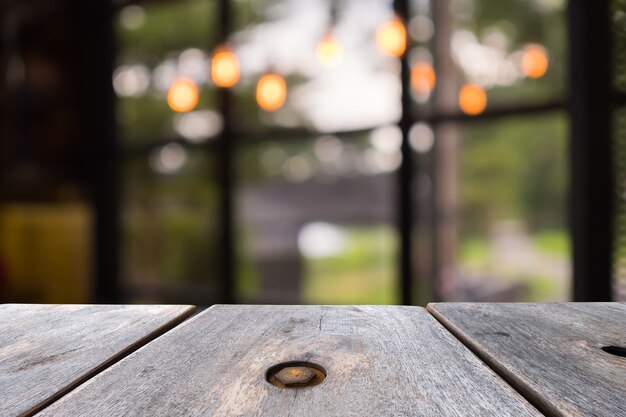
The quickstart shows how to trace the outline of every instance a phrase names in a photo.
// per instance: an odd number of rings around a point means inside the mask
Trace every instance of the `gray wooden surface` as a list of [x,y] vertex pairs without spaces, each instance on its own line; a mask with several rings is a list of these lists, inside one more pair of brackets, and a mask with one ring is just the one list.
[[506,303],[498,304],[437,303],[428,305],[429,311],[457,336],[546,414],[558,416],[604,416],[611,417],[626,416],[626,358],[605,353],[601,348],[608,345],[626,346],[626,303],[556,303],[552,304]]
[[193,313],[194,308],[190,306],[109,306],[0,304],[0,416],[30,415],[45,406],[112,363],[171,328]]
[[[135,352],[42,411],[41,416],[323,416],[521,416],[540,415],[537,411],[469,351],[421,307],[349,306],[214,306]],[[309,361],[323,366],[327,372],[327,379],[315,387],[285,389],[273,386],[265,380],[265,371],[276,363],[294,360]]]

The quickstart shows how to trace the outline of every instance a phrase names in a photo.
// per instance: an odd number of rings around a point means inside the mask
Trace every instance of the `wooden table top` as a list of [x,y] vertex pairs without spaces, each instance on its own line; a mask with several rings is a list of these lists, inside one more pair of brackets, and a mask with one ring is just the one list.
[[481,359],[495,370],[546,414],[558,416],[566,415],[583,416],[613,416],[626,415],[626,303],[567,303],[545,304],[517,303],[485,304],[430,304],[428,308],[450,331],[477,354]]
[[498,304],[436,303],[427,308],[390,306],[214,306],[191,318],[192,306],[90,306],[0,305],[0,416],[28,415],[51,416],[314,416],[538,416],[626,416],[626,303]]
[[194,306],[134,306],[48,305],[0,304],[0,416],[30,415],[43,408],[138,348],[175,326],[193,313]]

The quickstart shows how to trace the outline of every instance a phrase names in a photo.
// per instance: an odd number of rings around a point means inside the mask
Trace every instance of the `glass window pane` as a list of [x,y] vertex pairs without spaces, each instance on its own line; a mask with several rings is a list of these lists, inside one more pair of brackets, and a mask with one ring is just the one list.
[[181,302],[206,304],[215,299],[215,292],[219,285],[219,259],[216,243],[218,220],[216,211],[217,197],[216,183],[212,179],[213,160],[203,151],[189,150],[175,143],[153,149],[149,156],[127,157],[123,172],[123,206],[122,283],[129,298],[135,301]]
[[399,163],[398,133],[395,127],[384,127],[369,133],[341,137],[323,136],[312,138],[296,137],[280,141],[272,140],[241,144],[238,165],[242,182],[238,197],[240,237],[239,255],[240,263],[239,294],[246,302],[335,303],[397,303],[396,283],[397,237],[394,224],[395,171]]
[[615,184],[613,223],[614,225],[613,237],[614,241],[613,256],[613,298],[617,301],[626,301],[626,161],[625,157],[626,153],[626,107],[620,107],[615,109],[612,115],[613,129],[612,135],[614,180]]
[[119,46],[112,82],[117,96],[117,116],[122,142],[130,144],[160,141],[173,137],[180,137],[191,142],[200,142],[218,134],[221,129],[221,118],[214,110],[216,106],[215,89],[210,86],[210,69],[209,49],[214,47],[215,31],[216,2],[212,0],[185,0],[174,2],[162,2],[126,6],[119,11],[116,27]]
[[612,67],[613,87],[622,92],[626,92],[626,4],[621,0],[612,0],[610,3],[610,9],[612,25],[611,24],[612,34]]
[[[397,120],[401,113],[400,102],[399,63],[397,59],[387,56],[377,48],[376,33],[381,24],[393,18],[391,2],[382,0],[332,2],[323,0],[307,1],[280,0],[263,2],[244,0],[235,3],[237,14],[237,28],[232,38],[235,49],[240,59],[242,79],[236,88],[236,119],[240,129],[253,131],[269,127],[287,127],[306,126],[316,131],[331,132],[370,128]],[[257,85],[266,72],[277,74],[286,81],[286,100],[279,108],[261,109],[258,102]]]
[[[562,99],[566,88],[567,49],[565,1],[561,0],[500,1],[494,0],[446,0],[434,2],[412,0],[411,5],[411,19],[409,23],[410,47],[409,58],[412,69],[412,93],[418,107],[428,108],[434,84],[439,88],[435,91],[440,108],[447,111],[459,110],[469,114],[481,113],[485,108],[529,104]],[[436,76],[433,72],[433,65],[437,69]]]
[[[436,145],[426,155],[420,154],[419,158],[426,161],[418,175],[418,182],[429,185],[431,191],[422,202],[422,227],[433,234],[430,238],[420,235],[420,247],[430,249],[435,264],[422,266],[421,273],[435,274],[435,289],[444,300],[491,301],[565,301],[569,299],[570,277],[570,243],[567,220],[567,118],[558,112],[537,116],[519,116],[496,121],[474,121],[461,125],[441,125],[436,128]],[[430,229],[428,222],[437,226]]]

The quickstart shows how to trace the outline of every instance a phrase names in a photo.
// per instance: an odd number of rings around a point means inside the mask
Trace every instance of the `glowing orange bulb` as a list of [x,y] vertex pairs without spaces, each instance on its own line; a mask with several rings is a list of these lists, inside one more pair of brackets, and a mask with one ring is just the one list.
[[411,84],[414,89],[419,93],[427,94],[434,88],[436,81],[436,75],[433,67],[430,63],[424,62],[416,62],[411,69]]
[[195,108],[198,102],[199,95],[197,86],[191,79],[185,78],[178,78],[172,84],[167,95],[167,103],[171,109],[177,112],[186,112]]
[[261,108],[267,111],[274,111],[280,108],[284,103],[286,98],[287,88],[286,82],[280,75],[269,73],[262,76],[257,83],[256,94],[256,100]]
[[471,115],[477,115],[485,110],[487,102],[487,97],[484,89],[477,85],[473,84],[466,84],[460,90],[458,99],[461,110],[465,113]]
[[406,46],[406,28],[400,19],[396,17],[380,26],[376,35],[376,42],[379,49],[384,53],[391,56],[400,57],[405,52]]
[[342,58],[343,52],[341,45],[335,40],[331,34],[326,34],[317,47],[317,55],[319,60],[325,65],[332,66],[337,64]]
[[523,52],[521,65],[524,73],[531,78],[540,78],[547,72],[549,63],[547,54],[545,48],[540,45],[533,44],[526,47]]
[[226,47],[222,46],[217,49],[212,57],[211,66],[211,77],[213,81],[217,86],[225,88],[232,87],[239,81],[240,75],[239,61],[235,53]]

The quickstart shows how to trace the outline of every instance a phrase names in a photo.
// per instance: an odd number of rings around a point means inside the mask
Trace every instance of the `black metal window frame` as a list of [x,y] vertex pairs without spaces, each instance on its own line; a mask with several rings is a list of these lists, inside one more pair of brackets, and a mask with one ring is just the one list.
[[[590,74],[605,77],[608,70],[597,62],[609,62],[608,21],[608,1],[588,2],[584,0],[571,0],[568,6],[570,65],[569,99],[559,98],[535,104],[490,108],[478,115],[469,116],[460,112],[421,114],[412,113],[410,90],[410,70],[406,54],[401,57],[401,91],[402,113],[397,125],[402,133],[401,155],[402,161],[397,173],[398,192],[397,209],[397,227],[399,242],[398,276],[397,283],[402,304],[411,305],[415,294],[412,238],[415,222],[411,192],[415,166],[408,136],[409,129],[415,122],[425,122],[435,126],[441,123],[495,120],[511,116],[530,115],[567,110],[570,116],[571,135],[570,140],[570,220],[573,243],[573,300],[578,301],[605,301],[610,299],[612,231],[611,215],[612,175],[609,144],[590,144],[590,138],[608,134],[609,122],[605,112],[610,104],[609,88],[599,88],[588,81]],[[98,300],[102,302],[120,302],[119,245],[120,177],[114,168],[123,154],[148,152],[148,146],[122,150],[111,131],[105,131],[98,142],[104,152],[94,163],[100,171],[93,180],[96,220],[96,275]],[[259,134],[237,131],[232,120],[233,97],[231,90],[219,88],[219,108],[224,118],[224,128],[218,138],[206,147],[219,156],[218,181],[221,190],[219,216],[222,227],[220,232],[221,288],[218,301],[226,304],[237,302],[234,280],[236,274],[234,221],[235,204],[233,194],[236,184],[234,169],[234,154],[238,143],[278,137],[312,135],[310,131],[303,129],[282,129]],[[112,109],[114,101],[110,80],[114,58],[112,19],[116,13],[110,5],[109,24],[97,39],[106,52],[103,56],[98,48],[100,60],[107,59],[110,65],[99,71],[98,79],[108,86],[100,95],[110,98],[99,103],[114,126]],[[219,9],[218,43],[226,41],[232,32],[231,0],[217,0]],[[408,0],[394,0],[393,8],[406,23],[410,19]],[[598,173],[597,166],[607,166]],[[356,132],[341,132],[342,136]],[[592,69],[590,62],[597,63]],[[91,34],[94,29],[86,28]]]

